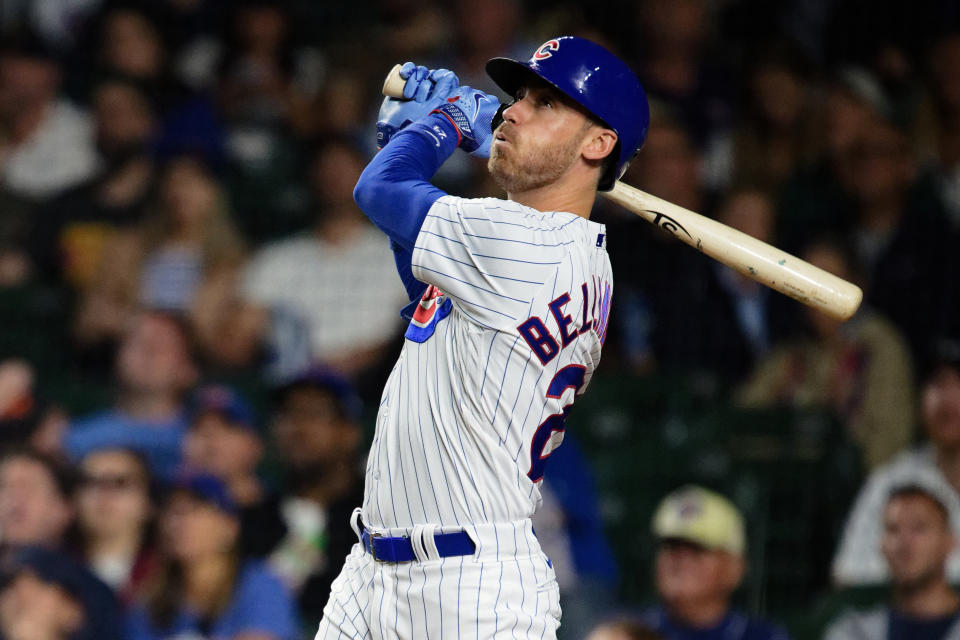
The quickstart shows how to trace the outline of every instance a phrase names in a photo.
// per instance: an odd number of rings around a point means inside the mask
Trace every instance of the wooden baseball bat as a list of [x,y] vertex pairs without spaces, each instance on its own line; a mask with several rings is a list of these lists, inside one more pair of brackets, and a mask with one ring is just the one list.
[[[863,294],[859,287],[811,264],[740,231],[618,181],[612,190],[599,193],[651,223],[670,232],[675,237],[746,276],[819,310],[838,320],[846,320],[854,314],[860,305]],[[400,65],[395,65],[385,80],[382,94],[401,99],[405,81],[399,75]]]

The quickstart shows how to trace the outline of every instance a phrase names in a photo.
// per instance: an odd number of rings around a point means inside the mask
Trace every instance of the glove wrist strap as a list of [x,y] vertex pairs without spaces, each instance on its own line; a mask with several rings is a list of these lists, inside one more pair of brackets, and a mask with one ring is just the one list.
[[444,103],[435,109],[430,113],[440,113],[447,117],[458,131],[458,146],[469,152],[477,148],[478,146],[468,118],[464,112],[452,103]]

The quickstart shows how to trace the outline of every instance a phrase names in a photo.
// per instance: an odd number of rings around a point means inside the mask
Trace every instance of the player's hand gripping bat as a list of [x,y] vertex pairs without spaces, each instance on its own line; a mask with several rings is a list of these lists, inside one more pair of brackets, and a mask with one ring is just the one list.
[[[836,319],[846,320],[856,312],[862,300],[862,292],[859,287],[796,257],[735,229],[618,181],[612,190],[599,193],[651,223],[672,233],[675,237],[746,276],[819,310]],[[383,87],[383,95],[401,99],[405,80],[399,76],[400,65],[396,65],[386,77]]]

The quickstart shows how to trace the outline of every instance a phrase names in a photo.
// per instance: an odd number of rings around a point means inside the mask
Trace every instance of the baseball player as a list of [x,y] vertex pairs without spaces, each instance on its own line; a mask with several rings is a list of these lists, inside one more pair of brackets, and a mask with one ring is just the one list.
[[[316,638],[554,638],[561,618],[553,566],[539,547],[529,519],[540,503],[539,484],[551,452],[562,442],[565,416],[598,364],[610,312],[612,277],[604,227],[588,219],[598,189],[610,189],[643,143],[649,119],[647,101],[639,81],[623,62],[596,44],[573,36],[548,40],[525,62],[496,57],[487,63],[486,72],[514,101],[502,107],[495,97],[459,84],[452,72],[404,65],[405,101],[386,99],[378,123],[379,153],[366,168],[354,190],[359,207],[389,236],[399,272],[411,298],[405,344],[383,392],[366,472],[364,501],[350,522],[359,538],[334,584]],[[465,199],[449,195],[429,184],[431,176],[456,149],[489,158],[488,168],[509,199]]]

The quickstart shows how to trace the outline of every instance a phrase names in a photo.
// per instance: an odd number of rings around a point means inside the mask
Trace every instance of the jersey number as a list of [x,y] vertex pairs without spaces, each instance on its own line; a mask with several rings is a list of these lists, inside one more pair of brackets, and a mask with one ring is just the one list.
[[[565,427],[565,419],[573,403],[563,406],[560,413],[552,414],[538,426],[531,443],[531,465],[527,476],[534,482],[538,482],[542,479],[548,458],[554,449],[561,444]],[[559,370],[551,380],[546,394],[547,398],[560,399],[563,393],[569,388],[573,388],[576,394],[583,385],[586,369],[583,365],[570,364]],[[560,437],[555,437],[555,432]]]

